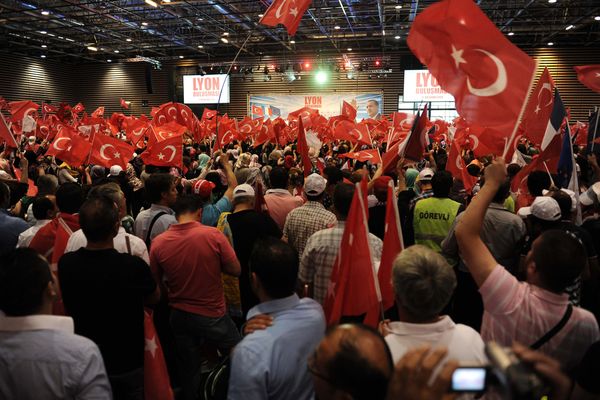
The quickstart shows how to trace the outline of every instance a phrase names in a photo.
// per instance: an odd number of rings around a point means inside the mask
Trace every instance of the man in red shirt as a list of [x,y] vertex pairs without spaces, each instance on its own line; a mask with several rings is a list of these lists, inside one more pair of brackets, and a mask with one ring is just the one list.
[[68,240],[72,233],[80,229],[79,222],[79,211],[84,199],[82,188],[78,183],[64,183],[56,190],[56,203],[60,212],[54,219],[39,230],[30,242],[29,247],[33,249],[50,261],[53,272],[55,272],[58,261],[63,254],[67,244]]
[[157,281],[166,286],[171,314],[170,320],[181,363],[182,382],[186,399],[193,399],[196,392],[194,378],[199,370],[202,360],[199,349],[206,342],[216,345],[223,352],[228,352],[241,338],[233,320],[227,315],[221,276],[222,272],[236,277],[240,275],[240,264],[232,247],[223,233],[216,229],[201,224],[202,200],[197,196],[181,196],[174,207],[178,222],[154,239],[150,254],[151,269]]

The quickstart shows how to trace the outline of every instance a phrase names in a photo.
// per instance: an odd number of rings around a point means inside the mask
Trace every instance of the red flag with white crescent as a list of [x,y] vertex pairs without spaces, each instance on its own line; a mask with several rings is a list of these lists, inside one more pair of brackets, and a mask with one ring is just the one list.
[[183,147],[182,136],[176,136],[159,142],[157,142],[147,148],[140,156],[146,165],[163,166],[173,166],[183,169]]
[[118,165],[125,169],[129,160],[133,157],[134,147],[128,144],[123,141],[113,137],[101,134],[95,134],[92,146],[92,151],[90,155],[90,164],[101,165],[107,168],[109,168],[114,165]]
[[264,14],[259,23],[273,27],[281,24],[285,26],[288,33],[291,37],[295,34],[303,15],[311,4],[312,0],[275,0],[270,6]]
[[580,82],[585,86],[594,91],[600,93],[600,64],[595,65],[577,66],[573,67],[577,73],[577,77]]

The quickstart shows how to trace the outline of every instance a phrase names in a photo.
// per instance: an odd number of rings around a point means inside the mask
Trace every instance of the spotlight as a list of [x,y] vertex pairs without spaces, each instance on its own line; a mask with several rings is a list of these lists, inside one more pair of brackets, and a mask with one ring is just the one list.
[[295,44],[296,43],[295,40],[290,40],[289,44],[290,43],[291,44]]
[[127,38],[126,40],[127,42],[131,42],[133,40],[131,38]]
[[50,12],[46,10],[43,10],[42,12],[41,10],[41,14],[45,16],[47,16],[51,13]]
[[185,57],[182,55],[180,55],[179,58],[182,59]]
[[347,51],[350,52],[352,51],[352,48],[347,48]]
[[566,31],[570,30],[574,28],[574,25],[570,24],[572,25],[567,26],[565,29]]
[[514,36],[514,32],[510,31],[512,32],[508,32],[508,36]]
[[47,45],[43,44],[40,46],[43,48],[47,48]]
[[379,67],[381,63],[379,62],[381,61],[377,60],[375,62],[375,66],[378,67]]
[[114,53],[119,53],[119,50],[114,50]]
[[223,36],[220,40],[224,43],[226,44],[229,43],[228,39],[224,37]]
[[397,5],[396,4],[395,9],[400,10],[398,9],[402,9],[402,5]]
[[98,48],[97,48],[93,46],[87,46],[87,49],[91,51],[98,51]]
[[600,21],[600,16],[596,16],[595,15],[594,20],[599,21]]
[[308,62],[306,62],[303,64],[304,68],[305,69],[309,69],[311,68],[311,64]]
[[111,59],[107,59],[107,62],[110,63],[113,61]]
[[328,76],[327,72],[322,70],[319,70],[316,75],[315,78],[316,82],[321,85],[326,83],[329,77]]
[[552,42],[548,42],[547,44],[548,46],[552,46],[555,44]]
[[338,25],[337,25],[333,27],[335,28],[333,29],[338,30],[342,28]]
[[144,26],[148,26],[148,22],[142,22],[141,24]]
[[46,55],[43,54],[39,57],[43,58],[46,58]]
[[400,35],[396,35],[395,38],[397,40],[398,40],[402,37]]

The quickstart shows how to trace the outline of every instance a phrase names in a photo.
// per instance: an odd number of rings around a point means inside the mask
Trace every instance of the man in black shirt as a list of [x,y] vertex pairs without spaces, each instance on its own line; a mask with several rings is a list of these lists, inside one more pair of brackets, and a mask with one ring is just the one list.
[[76,333],[89,338],[97,344],[103,357],[115,399],[143,399],[144,324],[143,307],[145,303],[154,303],[158,301],[160,294],[147,264],[139,257],[117,252],[113,247],[113,238],[117,234],[120,223],[116,204],[106,197],[96,197],[87,200],[80,209],[80,223],[87,240],[87,246],[75,252],[64,254],[58,264],[58,273],[65,309],[74,319]]
[[243,316],[245,317],[248,310],[259,303],[258,299],[251,289],[249,277],[249,268],[248,264],[254,245],[258,239],[269,236],[281,238],[282,234],[279,228],[273,219],[269,216],[265,214],[259,213],[254,210],[255,194],[254,189],[249,184],[243,184],[238,186],[234,189],[233,196],[233,201],[234,209],[233,214],[228,215],[227,218],[232,234],[233,240],[233,246],[241,266],[240,285],[240,293]]

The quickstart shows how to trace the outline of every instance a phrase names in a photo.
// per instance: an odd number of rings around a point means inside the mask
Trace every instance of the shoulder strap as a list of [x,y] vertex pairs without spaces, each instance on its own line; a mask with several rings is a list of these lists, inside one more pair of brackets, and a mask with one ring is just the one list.
[[167,214],[165,211],[161,211],[155,215],[151,221],[148,229],[145,241],[147,248],[150,249],[151,239],[151,235],[154,225],[159,218]]
[[573,310],[573,305],[569,304],[561,320],[550,330],[533,344],[530,347],[531,349],[536,350],[546,343],[551,339],[566,325],[572,314]]
[[58,222],[62,227],[68,235],[70,237],[73,233],[72,229],[71,229],[61,216],[58,217]]
[[125,237],[126,242],[127,252],[130,255],[132,255],[130,240],[128,233]]

